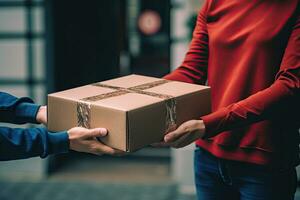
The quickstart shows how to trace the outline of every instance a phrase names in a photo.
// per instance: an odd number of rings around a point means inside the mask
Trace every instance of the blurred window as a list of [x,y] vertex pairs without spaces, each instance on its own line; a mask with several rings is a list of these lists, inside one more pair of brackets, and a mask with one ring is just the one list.
[[0,0],[0,90],[11,93],[17,96],[29,96],[41,104],[45,103],[45,95],[46,87],[45,74],[44,41],[45,43],[44,32],[44,0]]

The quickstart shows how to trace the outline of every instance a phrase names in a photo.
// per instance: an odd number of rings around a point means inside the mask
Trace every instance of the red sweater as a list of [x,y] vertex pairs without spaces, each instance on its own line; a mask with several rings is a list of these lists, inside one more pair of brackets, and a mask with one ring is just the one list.
[[288,166],[298,164],[298,131],[300,119],[299,99],[300,74],[300,0],[253,0],[249,1],[243,0],[236,1],[232,0],[207,0],[199,14],[189,50],[182,65],[164,78],[198,84],[203,84],[207,81],[211,87],[212,113],[202,117],[206,127],[205,139],[198,140],[196,144],[220,158],[266,165],[275,163]]

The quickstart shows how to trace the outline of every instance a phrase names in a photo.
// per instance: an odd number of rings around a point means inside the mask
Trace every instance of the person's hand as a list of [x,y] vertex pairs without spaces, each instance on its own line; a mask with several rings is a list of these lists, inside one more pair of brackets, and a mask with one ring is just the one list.
[[170,146],[176,148],[181,148],[186,146],[203,137],[205,133],[205,126],[202,120],[191,120],[184,123],[175,130],[170,132],[165,135],[164,140],[165,143],[161,145],[164,146]]
[[68,132],[70,145],[69,148],[75,151],[89,153],[97,155],[109,154],[110,155],[121,155],[125,154],[125,152],[118,150],[112,148],[103,144],[98,140],[102,137],[105,137],[108,133],[108,131],[104,128],[87,129],[85,128],[80,127],[71,128]]
[[47,106],[40,106],[40,107],[37,114],[36,119],[37,122],[40,123],[45,124],[43,125],[47,126]]

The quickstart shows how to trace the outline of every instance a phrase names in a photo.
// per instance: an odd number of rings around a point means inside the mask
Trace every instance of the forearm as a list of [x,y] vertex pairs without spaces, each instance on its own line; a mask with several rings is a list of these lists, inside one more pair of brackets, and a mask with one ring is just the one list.
[[0,92],[0,121],[3,122],[19,124],[30,123],[38,123],[36,120],[36,116],[40,106],[33,103],[33,102],[30,98],[24,97],[26,98],[17,98],[11,95],[6,93]]
[[39,156],[42,158],[44,158],[51,154],[63,153],[68,152],[69,146],[69,141],[67,132],[51,133],[46,130],[47,129],[41,128],[22,129],[16,128],[12,128],[0,127],[0,160],[8,160],[23,159],[31,157]]
[[279,118],[283,111],[291,114],[297,110],[299,110],[299,102],[300,79],[300,66],[299,68],[287,71],[281,73],[279,78],[275,82],[275,83],[268,88],[255,94],[254,94],[246,99],[219,110],[206,116],[202,117],[206,127],[206,137],[212,137],[216,135],[221,132],[241,127],[257,122],[274,118]]
[[[300,16],[298,16],[296,20],[284,53],[280,67],[273,84],[269,87],[257,93],[252,95],[246,99],[231,105],[207,116],[204,116],[203,118],[207,131],[206,137],[211,137],[223,131],[229,130],[272,118],[280,118],[285,121],[292,120],[294,124],[299,124],[299,120],[300,84],[300,28]],[[288,115],[292,115],[296,112],[296,119]],[[283,116],[283,112],[287,114]]]

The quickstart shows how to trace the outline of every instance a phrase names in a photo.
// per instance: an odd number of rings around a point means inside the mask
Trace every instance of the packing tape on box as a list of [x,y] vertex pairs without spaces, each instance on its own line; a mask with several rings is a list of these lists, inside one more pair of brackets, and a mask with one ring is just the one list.
[[94,86],[112,89],[117,90],[112,92],[111,92],[94,96],[81,99],[77,104],[77,112],[78,126],[88,128],[90,128],[90,123],[91,103],[97,101],[126,94],[131,93],[136,93],[164,99],[166,107],[166,132],[170,131],[176,127],[176,101],[174,97],[170,95],[161,94],[145,91],[145,90],[171,82],[168,80],[160,80],[140,85],[129,88],[125,88],[99,83],[91,84]]
[[91,108],[91,104],[87,102],[83,102],[81,101],[77,103],[77,118],[78,126],[80,127],[84,127],[89,129],[90,127],[90,118]]

